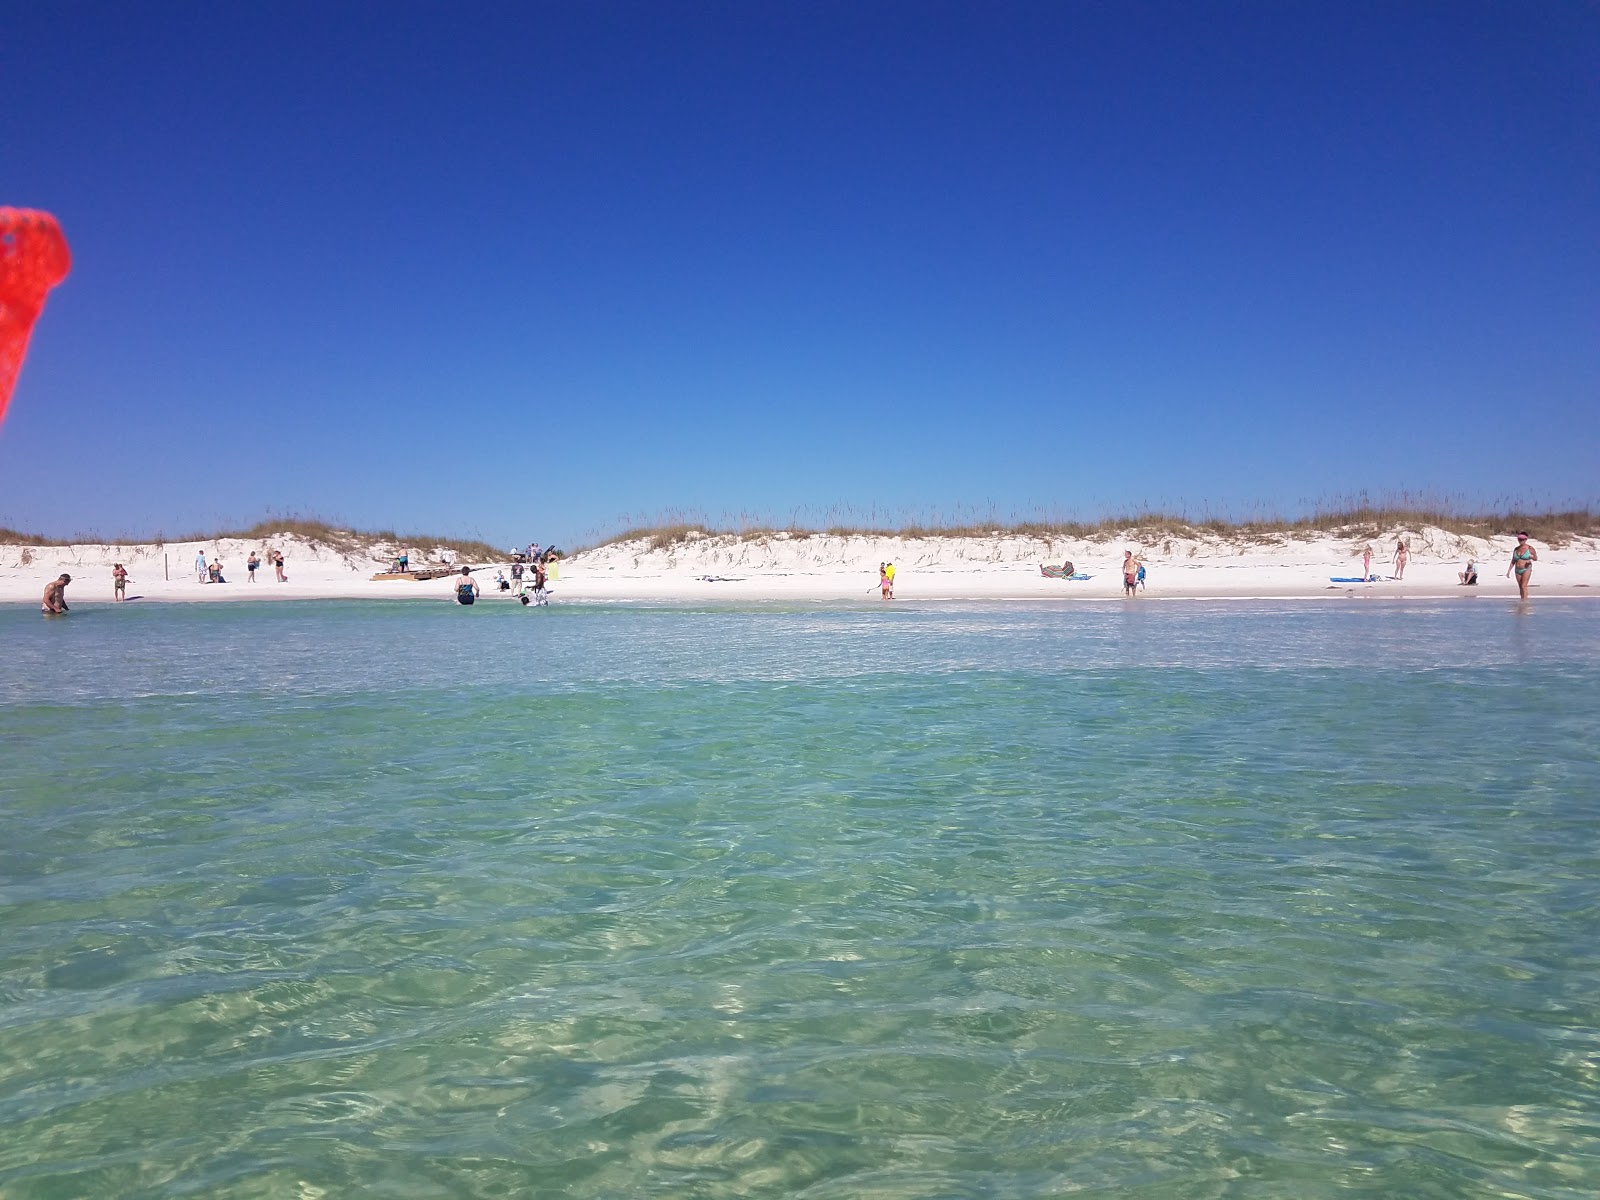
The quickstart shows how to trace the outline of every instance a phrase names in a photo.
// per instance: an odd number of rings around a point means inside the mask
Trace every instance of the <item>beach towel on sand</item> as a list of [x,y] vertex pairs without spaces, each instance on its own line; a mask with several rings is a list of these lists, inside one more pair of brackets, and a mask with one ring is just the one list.
[[1079,573],[1067,575],[1063,567],[1045,565],[1040,567],[1041,573],[1044,577],[1063,579],[1074,581],[1084,581],[1091,578],[1088,574]]

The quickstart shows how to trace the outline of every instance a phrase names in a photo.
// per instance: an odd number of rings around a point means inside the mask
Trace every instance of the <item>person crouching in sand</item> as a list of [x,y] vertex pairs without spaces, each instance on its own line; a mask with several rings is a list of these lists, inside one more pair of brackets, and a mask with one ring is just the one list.
[[69,610],[64,598],[65,586],[71,582],[70,574],[63,573],[56,579],[47,584],[43,594],[41,612],[48,614],[66,614]]

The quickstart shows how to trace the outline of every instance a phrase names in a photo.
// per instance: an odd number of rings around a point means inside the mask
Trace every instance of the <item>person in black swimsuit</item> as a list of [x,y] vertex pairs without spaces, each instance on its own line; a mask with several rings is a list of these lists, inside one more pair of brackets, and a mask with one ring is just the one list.
[[457,603],[463,605],[470,605],[474,604],[479,594],[479,588],[475,581],[471,579],[469,567],[462,567],[460,577],[455,586],[455,598]]

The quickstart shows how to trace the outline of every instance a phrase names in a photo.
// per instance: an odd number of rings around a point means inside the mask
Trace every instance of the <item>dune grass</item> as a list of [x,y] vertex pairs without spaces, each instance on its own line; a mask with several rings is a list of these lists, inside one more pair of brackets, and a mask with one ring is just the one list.
[[1262,543],[1329,535],[1362,542],[1430,526],[1461,537],[1494,537],[1526,530],[1535,541],[1558,548],[1576,537],[1600,537],[1600,513],[1589,507],[1541,510],[1514,505],[1497,512],[1469,512],[1449,507],[1428,507],[1399,504],[1361,504],[1350,507],[1320,507],[1298,517],[1265,516],[1240,519],[1189,515],[1145,509],[1105,516],[1094,520],[1051,519],[864,521],[838,521],[826,524],[764,521],[743,516],[716,521],[675,512],[659,523],[630,522],[621,532],[598,537],[582,549],[593,549],[625,542],[644,541],[652,551],[667,549],[703,537],[733,537],[745,542],[779,538],[798,540],[816,536],[909,539],[934,537],[973,538],[1001,536],[1098,542],[1127,537],[1146,542],[1169,539],[1217,539],[1242,543]]
[[460,561],[490,561],[504,559],[506,553],[479,539],[427,534],[400,534],[390,530],[354,530],[315,517],[285,516],[270,517],[243,528],[187,532],[173,537],[160,532],[151,538],[104,537],[98,532],[76,534],[59,540],[0,527],[0,544],[28,546],[70,545],[107,545],[149,541],[158,546],[174,543],[212,543],[227,540],[268,543],[287,537],[300,538],[315,548],[327,548],[347,557],[369,557],[382,562],[391,547],[411,547],[425,554],[447,549]]
[[505,552],[481,540],[429,534],[399,534],[392,530],[354,530],[342,528],[316,518],[289,517],[266,519],[242,530],[218,532],[207,535],[186,535],[176,541],[209,541],[227,539],[250,541],[295,536],[315,547],[325,546],[345,555],[369,553],[379,546],[406,546],[425,551],[450,550],[458,559],[482,561],[505,558]]
[[28,534],[6,527],[0,527],[0,544],[26,546],[47,546],[57,544],[50,539],[34,534]]

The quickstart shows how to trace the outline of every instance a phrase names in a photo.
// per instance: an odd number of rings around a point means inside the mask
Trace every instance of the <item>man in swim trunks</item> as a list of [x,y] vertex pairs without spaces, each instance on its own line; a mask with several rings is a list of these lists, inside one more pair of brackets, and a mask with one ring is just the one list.
[[1123,564],[1124,592],[1125,596],[1136,596],[1138,562],[1134,557],[1132,550],[1126,550]]
[[1519,590],[1520,599],[1527,600],[1533,565],[1537,560],[1537,552],[1529,545],[1527,531],[1520,531],[1517,535],[1517,544],[1511,555],[1511,561],[1506,574],[1510,576],[1514,569]]
[[113,565],[114,601],[122,601],[126,599],[126,587],[128,580],[128,574],[123,564],[119,562]]
[[63,573],[55,580],[47,584],[43,594],[41,611],[48,614],[66,614],[69,610],[64,598],[64,587],[71,582],[70,574]]
[[208,582],[208,564],[203,549],[197,553],[195,565],[197,574],[197,578],[199,582],[204,583]]
[[892,600],[894,597],[893,592],[896,569],[893,563],[891,562],[886,564],[885,573],[889,589],[888,598]]

